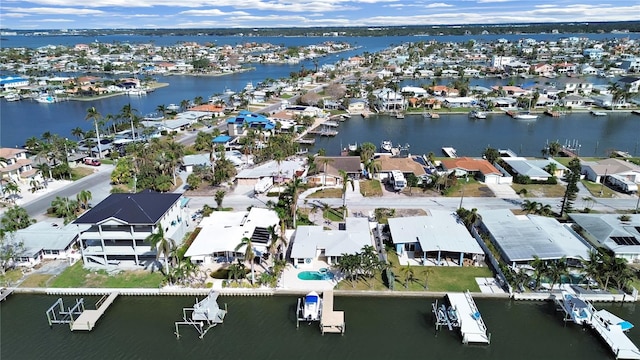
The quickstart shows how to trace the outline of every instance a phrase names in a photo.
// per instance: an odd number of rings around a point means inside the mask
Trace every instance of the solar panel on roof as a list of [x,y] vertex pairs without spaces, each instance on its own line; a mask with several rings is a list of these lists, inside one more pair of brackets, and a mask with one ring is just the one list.
[[629,246],[634,245],[640,245],[640,241],[638,241],[635,237],[625,236],[616,236],[610,238],[618,245],[625,245]]

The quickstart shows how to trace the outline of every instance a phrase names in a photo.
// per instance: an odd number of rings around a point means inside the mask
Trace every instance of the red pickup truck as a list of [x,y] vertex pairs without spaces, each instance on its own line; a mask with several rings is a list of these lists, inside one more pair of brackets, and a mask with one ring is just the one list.
[[101,163],[98,159],[92,158],[84,158],[84,164],[94,166],[100,166],[101,164]]

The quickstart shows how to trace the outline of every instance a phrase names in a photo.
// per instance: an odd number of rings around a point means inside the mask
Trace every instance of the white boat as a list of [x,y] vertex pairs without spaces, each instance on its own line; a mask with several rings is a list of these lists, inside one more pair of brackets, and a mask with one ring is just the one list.
[[524,120],[532,120],[537,119],[538,115],[529,113],[528,112],[526,113],[519,113],[513,116],[515,119]]
[[11,102],[17,101],[21,100],[21,96],[17,93],[10,93],[4,96],[4,97],[6,101]]
[[167,110],[174,111],[178,111],[180,108],[181,107],[175,104],[169,104],[166,108]]
[[321,316],[322,300],[318,294],[314,290],[305,296],[303,300],[302,313],[302,318],[307,321],[319,321]]
[[593,313],[593,307],[586,302],[580,298],[563,290],[562,294],[562,298],[559,303],[563,308],[568,318],[575,323],[579,325],[586,325],[590,324]]
[[474,110],[470,112],[470,116],[473,118],[478,119],[486,119],[487,117],[486,113],[482,111],[478,110]]
[[393,147],[393,145],[391,141],[387,140],[383,140],[381,144],[381,149],[387,152],[391,152]]
[[137,88],[132,88],[134,89],[130,89],[127,91],[127,95],[132,96],[143,96],[147,94],[146,90]]
[[456,149],[452,147],[442,147],[442,152],[446,155],[451,158],[456,158],[458,157]]
[[591,110],[590,113],[595,116],[607,116],[607,113],[603,111],[599,111]]
[[58,100],[53,96],[48,94],[42,94],[35,98],[36,102],[50,104],[50,103],[54,103]]
[[356,143],[354,144],[348,144],[348,150],[353,152],[357,151],[358,146],[356,141]]

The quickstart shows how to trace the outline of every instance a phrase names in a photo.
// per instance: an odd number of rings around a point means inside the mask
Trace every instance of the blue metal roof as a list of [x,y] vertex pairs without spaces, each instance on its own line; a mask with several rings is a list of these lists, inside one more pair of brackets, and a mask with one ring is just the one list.
[[218,136],[211,141],[214,143],[225,143],[231,140],[232,138],[231,136],[225,135],[220,135]]

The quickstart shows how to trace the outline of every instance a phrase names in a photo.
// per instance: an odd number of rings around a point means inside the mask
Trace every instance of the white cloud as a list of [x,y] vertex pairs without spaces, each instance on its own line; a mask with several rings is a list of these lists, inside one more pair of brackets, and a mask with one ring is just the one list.
[[68,15],[70,14],[75,15],[90,15],[103,14],[104,12],[100,10],[81,9],[75,8],[57,8],[53,7],[33,8],[7,7],[2,10],[5,11],[9,11],[23,13],[30,15],[51,15],[49,14]]
[[449,4],[445,3],[434,3],[424,6],[427,8],[436,8],[449,7],[453,7],[454,5]]
[[209,9],[207,10],[191,10],[183,11],[178,13],[179,15],[198,16],[217,16],[238,15],[250,15],[249,13],[242,11],[224,12],[218,9]]

